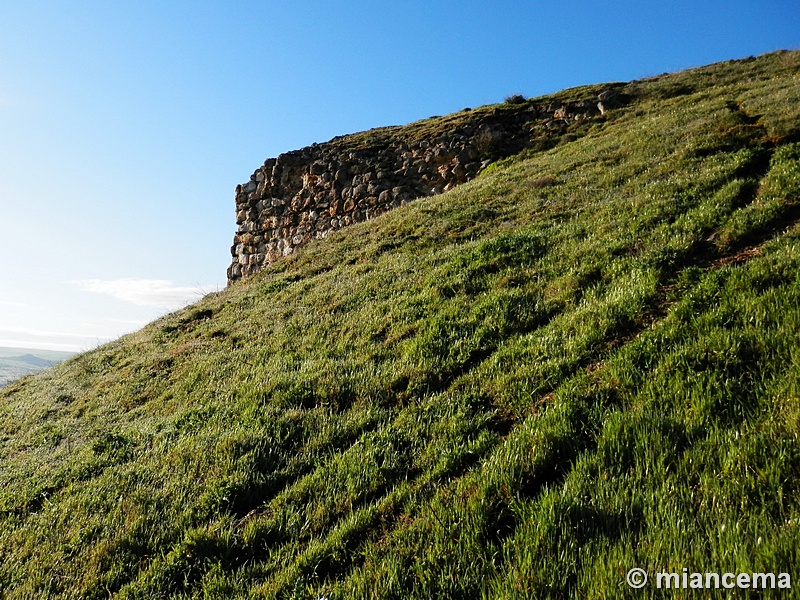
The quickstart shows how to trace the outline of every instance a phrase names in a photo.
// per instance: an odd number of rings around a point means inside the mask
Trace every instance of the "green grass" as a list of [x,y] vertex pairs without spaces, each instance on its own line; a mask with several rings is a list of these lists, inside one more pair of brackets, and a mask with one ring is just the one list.
[[[581,134],[545,151],[530,150],[495,165],[473,182],[343,230],[256,275],[123,338],[16,383],[0,393],[0,596],[14,598],[640,598],[656,592],[631,590],[624,584],[627,569],[790,573],[800,578],[800,226],[800,53],[778,53],[619,86],[633,100]],[[589,87],[557,94],[581,99]]]

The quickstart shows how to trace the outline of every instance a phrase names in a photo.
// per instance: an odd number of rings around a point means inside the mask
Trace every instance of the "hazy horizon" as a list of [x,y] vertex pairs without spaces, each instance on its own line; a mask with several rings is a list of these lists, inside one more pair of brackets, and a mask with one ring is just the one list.
[[[0,387],[3,387],[24,376],[52,366],[75,355],[77,353],[28,348],[8,347],[0,346]],[[52,364],[41,364],[41,360]],[[38,360],[31,360],[27,357],[32,357]]]
[[26,354],[40,355],[44,356],[55,355],[62,356],[65,358],[78,354],[78,352],[53,350],[37,348],[12,346],[4,346],[0,345],[0,358],[6,358],[18,356],[22,356]]

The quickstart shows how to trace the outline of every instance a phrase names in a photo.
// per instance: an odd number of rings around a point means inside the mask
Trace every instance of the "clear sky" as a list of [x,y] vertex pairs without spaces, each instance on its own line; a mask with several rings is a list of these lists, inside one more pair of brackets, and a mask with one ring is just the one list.
[[234,190],[267,158],[339,135],[385,125],[396,125],[498,101],[513,93],[536,96],[583,84],[636,79],[724,60],[800,47],[800,3],[796,0],[543,2],[481,1],[216,1],[0,0],[0,346],[79,350],[96,346],[224,285],[234,229]]

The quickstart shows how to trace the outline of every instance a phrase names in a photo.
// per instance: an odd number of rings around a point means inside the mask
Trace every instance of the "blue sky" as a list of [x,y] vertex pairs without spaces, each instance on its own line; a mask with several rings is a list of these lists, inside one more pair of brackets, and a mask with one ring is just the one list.
[[2,0],[0,7],[0,346],[79,350],[90,348],[139,326],[206,293],[223,288],[234,230],[234,188],[267,158],[339,135],[500,101],[513,93],[536,96],[583,84],[637,79],[723,60],[800,47],[800,4],[795,0],[737,0],[698,2],[519,2],[427,1],[393,2],[154,1]]

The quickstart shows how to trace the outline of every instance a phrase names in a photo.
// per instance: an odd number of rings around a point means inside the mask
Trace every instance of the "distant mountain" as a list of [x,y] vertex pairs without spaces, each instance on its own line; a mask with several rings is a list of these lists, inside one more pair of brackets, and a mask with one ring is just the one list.
[[15,380],[26,375],[52,366],[73,355],[73,353],[43,350],[12,348],[0,348],[0,388]]
[[29,353],[27,354],[8,358],[8,360],[30,365],[35,368],[45,368],[51,366],[57,362],[45,359]]

